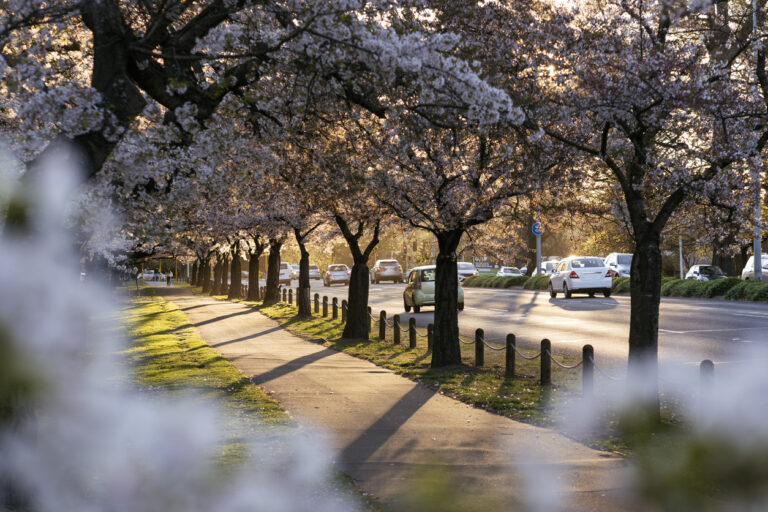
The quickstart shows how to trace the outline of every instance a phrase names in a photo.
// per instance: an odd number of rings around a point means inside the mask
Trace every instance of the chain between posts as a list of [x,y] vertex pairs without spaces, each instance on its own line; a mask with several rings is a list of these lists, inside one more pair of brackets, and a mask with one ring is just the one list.
[[594,368],[604,377],[610,380],[620,382],[623,380],[622,379],[615,377],[611,376],[602,370],[595,362],[593,357],[590,357],[590,361],[593,367]]
[[583,360],[574,365],[565,365],[556,360],[549,351],[546,351],[547,356],[552,360],[555,364],[564,369],[574,369],[579,367],[583,364]]

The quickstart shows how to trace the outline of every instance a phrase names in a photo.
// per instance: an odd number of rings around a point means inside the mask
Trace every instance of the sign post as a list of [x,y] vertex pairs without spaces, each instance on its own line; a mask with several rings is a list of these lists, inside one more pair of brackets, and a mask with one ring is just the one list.
[[541,222],[537,222],[533,224],[532,229],[533,234],[536,236],[536,270],[535,275],[540,275],[541,271],[541,235],[543,234],[544,230],[543,226]]

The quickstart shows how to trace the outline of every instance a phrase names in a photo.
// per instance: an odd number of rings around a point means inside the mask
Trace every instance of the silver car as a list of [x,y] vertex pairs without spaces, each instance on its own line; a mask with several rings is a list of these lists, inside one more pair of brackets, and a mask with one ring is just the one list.
[[496,276],[499,277],[517,277],[523,275],[521,271],[516,267],[501,267],[499,271],[497,271]]
[[323,278],[324,286],[329,286],[335,283],[342,283],[348,286],[351,272],[347,265],[343,264],[331,264],[327,269]]
[[626,253],[611,253],[604,259],[604,263],[610,268],[616,277],[630,277],[631,270],[631,266],[633,255]]
[[300,269],[300,265],[296,264],[289,264],[289,266],[291,270],[291,279],[299,279]]
[[724,273],[718,266],[710,265],[695,265],[690,268],[685,277],[688,280],[709,281],[718,279],[722,279],[727,277]]
[[319,268],[317,265],[309,265],[309,278],[312,279],[321,279],[321,276]]
[[[754,256],[750,256],[745,266],[742,271],[741,275],[742,279],[747,280],[754,279]],[[762,254],[762,275],[764,280],[768,275],[768,254]]]
[[388,259],[386,260],[377,260],[374,264],[371,270],[371,282],[377,284],[381,281],[390,280],[394,283],[402,282],[403,278],[403,271],[402,267],[398,261],[393,259]]
[[280,262],[279,279],[279,284],[291,285],[292,277],[292,270],[290,264],[284,262]]
[[[404,306],[405,312],[410,312],[412,307],[415,313],[419,313],[422,306],[435,306],[435,289],[436,269],[436,265],[427,265],[429,266],[416,267],[409,272],[406,288],[403,293]],[[464,295],[462,287],[458,284],[457,309],[464,310]]]
[[457,269],[458,277],[460,281],[467,277],[480,275],[478,271],[474,264],[470,262],[457,262]]

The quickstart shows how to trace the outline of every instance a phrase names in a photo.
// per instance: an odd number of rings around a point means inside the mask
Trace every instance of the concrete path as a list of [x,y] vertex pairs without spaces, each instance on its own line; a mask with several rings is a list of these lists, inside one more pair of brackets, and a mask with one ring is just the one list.
[[329,433],[338,455],[336,461],[339,468],[354,478],[362,488],[378,497],[384,504],[396,505],[410,483],[409,479],[421,469],[439,467],[453,475],[462,492],[469,497],[497,497],[510,506],[525,500],[526,493],[543,489],[530,483],[538,482],[548,489],[562,488],[563,510],[622,510],[619,486],[627,465],[621,458],[585,447],[550,430],[528,425],[471,407],[373,364],[304,340],[281,328],[276,322],[245,306],[194,295],[185,289],[157,287],[157,293],[176,303],[187,315],[204,340],[274,398],[302,425],[317,427]]

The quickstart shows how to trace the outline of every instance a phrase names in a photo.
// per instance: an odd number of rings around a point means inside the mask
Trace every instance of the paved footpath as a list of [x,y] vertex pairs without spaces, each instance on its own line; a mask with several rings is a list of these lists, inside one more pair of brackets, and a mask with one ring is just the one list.
[[532,481],[542,482],[542,469],[551,470],[555,483],[564,489],[564,510],[626,510],[620,499],[619,485],[627,468],[624,460],[614,455],[590,449],[550,430],[525,424],[471,407],[371,363],[304,340],[281,328],[276,322],[246,306],[191,294],[187,289],[157,287],[156,292],[175,303],[185,312],[204,340],[274,398],[302,425],[318,427],[329,433],[336,451],[336,465],[385,504],[396,504],[408,484],[408,477],[421,469],[438,466],[456,475],[462,492],[478,496],[497,496],[510,503],[520,500]]

